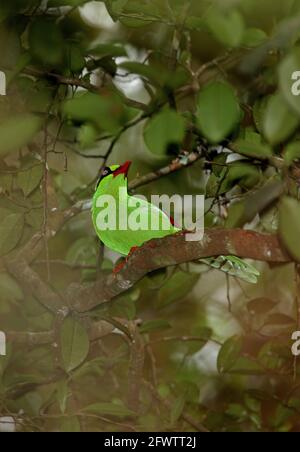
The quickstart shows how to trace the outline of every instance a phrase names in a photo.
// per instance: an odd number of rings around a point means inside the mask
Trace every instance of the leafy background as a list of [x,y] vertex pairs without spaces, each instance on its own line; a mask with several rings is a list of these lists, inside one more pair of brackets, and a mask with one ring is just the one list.
[[[291,93],[291,74],[300,69],[300,3],[296,0],[110,0],[89,2],[82,0],[2,0],[0,7],[0,68],[7,76],[7,96],[0,97],[0,328],[8,334],[8,355],[0,358],[0,425],[2,431],[252,431],[300,431],[299,363],[291,354],[291,334],[299,328],[298,278],[300,215],[299,193],[300,121],[300,99]],[[206,194],[206,227],[246,227],[261,232],[278,233],[294,261],[289,264],[274,265],[255,263],[262,273],[257,285],[248,284],[195,262],[152,273],[130,290],[105,305],[83,314],[48,309],[52,291],[63,293],[72,282],[84,286],[111,272],[117,257],[105,250],[104,256],[92,228],[89,210],[77,213],[61,227],[61,216],[79,202],[91,198],[100,166],[132,159],[131,179],[166,166],[179,156],[182,165],[191,151],[199,154],[196,163],[139,189],[143,193]],[[106,326],[107,333],[91,336],[90,327],[95,320]],[[37,253],[33,238],[41,233],[43,244]]]

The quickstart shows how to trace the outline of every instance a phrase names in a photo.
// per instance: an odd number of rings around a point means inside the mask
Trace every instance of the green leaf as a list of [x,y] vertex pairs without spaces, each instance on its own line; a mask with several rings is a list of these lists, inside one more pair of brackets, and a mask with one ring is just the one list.
[[285,99],[283,98],[281,94],[277,94],[270,97],[267,108],[265,112],[264,118],[263,125],[264,134],[266,138],[272,145],[276,145],[286,140],[296,129],[299,125],[300,121],[298,117],[297,117],[286,103]]
[[300,141],[293,141],[295,142],[288,143],[284,150],[284,160],[287,166],[288,166],[292,165],[294,161],[296,161],[300,159]]
[[255,47],[259,46],[265,42],[267,38],[267,35],[263,30],[255,28],[250,28],[245,31],[242,42],[242,44],[247,47]]
[[183,412],[185,406],[186,400],[186,399],[185,395],[181,395],[183,396],[178,397],[172,405],[172,409],[170,415],[170,421],[172,426],[177,423],[177,422],[180,418]]
[[47,6],[49,8],[54,8],[64,6],[70,6],[74,7],[83,5],[89,1],[91,0],[49,0]]
[[240,421],[240,422],[246,420],[248,416],[248,413],[244,406],[239,404],[230,404],[228,407],[227,411],[226,409],[226,414],[231,417]]
[[242,41],[244,35],[245,27],[243,18],[241,14],[236,10],[232,10],[227,13],[222,12],[212,8],[206,18],[206,23],[210,31],[213,35],[218,41],[226,46],[231,47],[236,47],[240,45]]
[[300,262],[300,250],[299,246],[300,226],[300,203],[296,199],[285,196],[281,201],[279,211],[279,233],[282,240],[287,249],[290,254],[296,261]]
[[146,125],[144,133],[144,138],[149,150],[155,154],[162,155],[167,151],[167,147],[172,144],[180,144],[184,139],[186,123],[184,118],[174,111],[170,110],[165,110],[152,118]]
[[213,173],[208,181],[206,188],[206,193],[207,197],[212,197],[219,196],[230,191],[234,187],[238,184],[241,188],[248,189],[248,190],[254,187],[259,183],[261,179],[261,175],[259,169],[253,165],[246,163],[237,161],[229,165],[224,169],[219,177],[216,177]]
[[30,52],[34,58],[50,66],[58,66],[63,62],[64,52],[64,37],[58,25],[53,21],[42,17],[34,20],[29,30],[29,40]]
[[83,412],[103,416],[111,416],[121,418],[130,417],[135,416],[135,413],[124,406],[125,405],[113,403],[108,403],[102,402],[104,403],[97,403],[90,405],[83,409]]
[[[264,120],[265,112],[268,106],[269,98],[269,96],[266,96],[261,99],[258,99],[255,103],[253,109],[253,117],[256,128],[260,133],[263,133],[263,124]],[[261,142],[261,137],[255,141],[260,142]]]
[[65,52],[65,62],[66,66],[73,74],[75,73],[80,74],[84,68],[86,63],[85,60],[82,50],[79,47],[75,45],[70,45],[66,47]]
[[0,143],[0,158],[4,157],[12,151],[16,151],[28,144],[42,127],[42,119],[32,114],[19,114],[0,123],[0,134],[1,138]]
[[155,331],[168,329],[171,327],[170,323],[165,320],[152,320],[154,321],[150,321],[144,322],[140,329],[140,331],[142,334],[149,333]]
[[195,274],[189,274],[179,271],[160,289],[159,294],[157,300],[155,304],[156,308],[160,309],[165,307],[175,302],[183,299],[188,296],[189,293],[195,285],[199,279],[199,275]]
[[65,414],[67,406],[67,402],[70,394],[68,383],[68,381],[67,380],[63,380],[57,384],[56,395],[57,393],[57,400],[62,414]]
[[197,119],[199,127],[206,138],[212,143],[218,143],[228,136],[234,129],[238,123],[240,118],[240,109],[239,104],[233,89],[230,85],[222,82],[213,82],[206,86],[200,93],[198,98]]
[[125,318],[123,319],[133,320],[136,316],[136,305],[135,301],[132,300],[130,296],[124,295],[123,295],[114,300],[109,310],[111,316],[114,317]]
[[251,140],[243,139],[239,139],[233,143],[232,148],[234,150],[240,154],[248,157],[255,158],[262,160],[266,160],[272,157],[273,154],[272,149],[269,145],[259,142],[255,142]]
[[22,291],[14,279],[7,273],[1,272],[0,275],[0,299],[4,299],[10,301],[21,301],[23,298],[23,293]]
[[133,74],[136,74],[148,79],[158,85],[160,84],[163,79],[164,78],[162,73],[161,73],[152,66],[149,65],[136,62],[124,62],[119,65],[120,68],[125,70]]
[[21,188],[26,198],[28,196],[39,186],[43,176],[43,166],[41,163],[35,164],[31,160],[31,167],[27,170],[22,170],[18,173],[17,178],[17,185]]
[[128,0],[105,0],[105,4],[107,8],[109,13],[114,21],[118,20],[120,13],[121,15],[125,7],[128,2]]
[[243,344],[243,339],[239,336],[233,336],[226,341],[220,349],[217,361],[217,368],[220,373],[225,373],[229,371],[234,365],[240,356],[242,350]]
[[300,96],[293,95],[292,89],[295,82],[292,78],[293,74],[299,71],[300,65],[300,49],[294,49],[284,58],[279,67],[279,85],[281,92],[283,96],[290,106],[295,113],[300,114]]
[[[256,215],[262,212],[276,200],[279,198],[283,191],[283,185],[280,178],[271,178],[261,187],[248,195],[244,196],[242,200],[231,204],[228,210],[228,216],[225,222],[226,228],[232,228],[241,227],[250,222],[254,219]],[[274,220],[273,215],[271,219],[272,232],[273,232]],[[264,226],[266,229],[266,222],[264,222]]]
[[177,89],[187,83],[189,76],[188,72],[182,67],[179,67],[175,70],[171,72],[167,66],[157,63],[149,65],[136,62],[124,62],[118,66],[130,73],[139,75],[144,78],[148,79],[152,84],[159,87],[168,88],[173,90]]
[[265,371],[262,366],[260,366],[257,362],[250,358],[246,357],[239,357],[236,361],[234,365],[230,368],[229,373],[235,375],[262,375],[266,372]]
[[18,244],[23,234],[24,224],[24,218],[23,214],[19,213],[12,213],[0,219],[0,255],[4,255],[8,253],[14,249]]
[[60,422],[60,430],[62,433],[66,433],[81,432],[81,428],[79,418],[76,416],[70,416],[68,417],[64,417]]
[[72,317],[68,317],[64,322],[61,329],[60,340],[61,350],[64,369],[68,372],[70,372],[80,366],[84,361],[88,355],[89,351],[89,338],[87,333],[84,327],[76,320]]
[[85,149],[90,147],[95,144],[96,141],[99,134],[99,133],[93,124],[86,123],[80,127],[78,134],[78,140],[80,144],[81,148]]
[[80,93],[73,98],[65,102],[63,106],[63,113],[65,117],[79,122],[93,124],[100,129],[113,133],[118,131],[127,118],[125,109],[120,97],[111,92],[102,96],[91,93]]

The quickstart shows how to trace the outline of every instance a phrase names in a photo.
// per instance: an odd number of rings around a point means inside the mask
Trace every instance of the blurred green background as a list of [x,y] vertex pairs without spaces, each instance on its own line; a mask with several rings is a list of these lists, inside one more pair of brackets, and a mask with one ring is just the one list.
[[[7,357],[0,357],[0,431],[202,431],[300,431],[299,364],[291,352],[291,334],[299,328],[298,278],[300,217],[299,193],[300,169],[300,99],[291,93],[293,72],[300,71],[300,3],[296,0],[114,0],[97,1],[69,0],[2,0],[0,7],[0,70],[6,74],[7,95],[0,98],[0,329],[7,333]],[[66,319],[62,308],[52,312],[48,305],[49,292],[61,295],[62,303],[70,284],[78,283],[76,290],[109,276],[118,257],[101,248],[94,232],[89,210],[72,215],[66,214],[77,203],[91,199],[101,166],[133,160],[129,181],[164,167],[179,158],[183,165],[191,152],[199,153],[196,163],[137,189],[142,194],[206,194],[206,227],[244,228],[279,235],[292,260],[289,264],[254,263],[262,274],[255,286],[195,262],[151,273],[130,290],[84,315],[72,311]],[[111,328],[101,337],[90,336],[94,322],[103,322]],[[38,233],[42,238],[37,246],[34,239]],[[140,348],[132,345],[137,336]],[[131,400],[133,391],[139,400]]]

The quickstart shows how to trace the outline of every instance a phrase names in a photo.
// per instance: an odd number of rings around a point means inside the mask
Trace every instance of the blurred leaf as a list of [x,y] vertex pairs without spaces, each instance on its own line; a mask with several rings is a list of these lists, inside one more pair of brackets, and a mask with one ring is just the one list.
[[114,317],[125,318],[123,319],[133,320],[136,316],[136,303],[132,299],[130,296],[123,295],[114,300],[114,301],[110,307],[109,311],[111,316]]
[[279,93],[270,97],[267,108],[265,114],[263,127],[265,136],[268,141],[273,145],[279,144],[286,139],[295,131],[298,126],[300,122],[299,118],[294,114],[286,104],[284,99]]
[[80,93],[72,99],[66,101],[63,107],[63,112],[66,117],[76,122],[88,123],[92,123],[100,129],[113,133],[117,132],[118,130],[126,120],[126,111],[120,97],[111,92],[101,95],[103,96],[91,93]]
[[260,315],[265,314],[273,309],[273,308],[279,303],[275,301],[267,298],[256,298],[247,303],[247,308],[249,312],[253,315]]
[[62,433],[66,433],[81,432],[81,428],[79,418],[76,416],[71,416],[67,417],[64,417],[60,422],[60,430]]
[[265,325],[289,325],[294,324],[296,323],[295,319],[292,318],[284,314],[279,313],[277,314],[273,314],[268,317],[265,323]]
[[192,274],[188,274],[181,272],[176,272],[172,278],[160,289],[159,294],[157,300],[155,304],[158,309],[163,308],[175,302],[185,298],[189,293],[195,285],[199,279],[199,275]]
[[270,341],[266,343],[265,343],[259,352],[258,356],[258,360],[265,368],[274,370],[279,369],[282,367],[285,361],[282,357],[280,357],[276,349],[277,345],[274,341]]
[[271,158],[273,154],[270,146],[266,144],[259,142],[250,141],[250,140],[239,139],[233,143],[232,148],[237,152],[242,155],[249,157],[258,159],[263,160]]
[[240,109],[239,104],[233,89],[231,86],[222,82],[213,82],[203,88],[198,97],[197,119],[199,127],[206,138],[213,143],[218,143],[228,136],[238,124],[240,117]]
[[41,118],[31,114],[19,114],[6,120],[1,122],[0,127],[0,134],[1,138],[0,143],[0,157],[4,157],[12,151],[16,151],[28,144],[42,127],[42,122]]
[[85,59],[82,51],[78,46],[74,45],[70,45],[66,47],[65,52],[65,59],[66,67],[70,70],[72,74],[81,73],[85,66]]
[[[263,126],[265,114],[265,112],[268,106],[269,100],[269,96],[265,96],[265,97],[258,99],[255,103],[253,109],[253,117],[256,128],[260,133],[263,133]],[[261,138],[257,140],[257,142],[261,142]]]
[[71,317],[68,317],[64,322],[61,328],[60,341],[61,350],[64,368],[68,373],[80,366],[86,358],[89,352],[89,338],[87,333],[85,329],[78,321]]
[[39,186],[43,176],[43,165],[40,163],[35,163],[35,165],[32,160],[27,170],[22,168],[18,173],[17,178],[17,185],[21,188],[26,198],[28,196]]
[[62,414],[65,414],[67,406],[67,402],[70,394],[67,380],[62,380],[61,382],[57,383],[57,390],[56,388],[57,396],[57,400]]
[[180,395],[182,396],[178,397],[172,405],[172,409],[170,415],[170,421],[172,426],[175,425],[180,418],[183,412],[185,406],[186,400],[185,395]]
[[234,187],[238,184],[241,188],[246,189],[251,189],[255,187],[261,180],[261,176],[259,170],[253,165],[246,163],[237,161],[229,165],[223,171],[217,179],[213,174],[209,179],[206,188],[206,197],[212,197],[221,196],[221,195],[230,191]]
[[295,161],[300,159],[300,141],[293,141],[295,142],[291,142],[286,145],[284,151],[284,158],[286,165],[290,166]]
[[104,0],[109,13],[114,21],[118,20],[119,16],[123,11],[125,7],[128,2],[128,0]]
[[240,422],[242,422],[246,419],[248,418],[248,413],[244,406],[239,404],[230,404],[226,412],[227,415],[232,417],[236,419]]
[[154,85],[165,88],[169,88],[173,90],[177,89],[185,84],[188,80],[189,76],[187,72],[184,68],[180,67],[176,69],[172,72],[165,66],[157,64],[144,64],[136,62],[127,62],[119,64],[119,67],[129,72],[130,73],[139,75],[142,77],[147,79]]
[[186,122],[182,116],[171,110],[165,110],[152,118],[146,125],[144,133],[144,138],[149,150],[155,154],[163,155],[167,151],[167,147],[172,144],[181,144],[184,138]]
[[255,28],[250,28],[245,31],[243,38],[242,44],[247,47],[256,47],[260,45],[265,41],[266,41],[267,37],[266,33],[263,30]]
[[141,334],[144,334],[149,333],[154,331],[163,330],[171,328],[171,326],[169,322],[165,320],[151,320],[153,321],[148,321],[144,322],[140,329]]
[[237,336],[233,336],[226,341],[221,348],[218,355],[217,363],[218,371],[221,373],[225,373],[231,370],[235,363],[240,356],[242,350],[243,344],[243,338]]
[[72,380],[78,379],[87,376],[95,375],[98,379],[98,377],[102,377],[105,373],[104,369],[105,365],[103,359],[104,358],[96,358],[96,359],[86,362],[79,368],[74,372],[72,376]]
[[244,35],[245,27],[243,18],[241,14],[236,10],[230,10],[224,14],[224,12],[219,11],[216,9],[210,9],[206,17],[206,23],[210,31],[217,40],[226,46],[231,47],[236,47],[240,45],[242,41]]
[[225,223],[227,228],[234,228],[243,226],[254,219],[256,215],[262,212],[275,201],[277,200],[283,192],[283,185],[281,179],[272,179],[265,184],[265,185],[254,192],[246,196],[240,201],[231,204],[228,210],[228,216]]
[[14,279],[7,273],[1,272],[0,275],[0,299],[12,300],[21,301],[23,298],[23,293],[22,291]]
[[64,54],[64,38],[59,26],[56,25],[54,21],[50,21],[49,19],[41,17],[34,20],[29,31],[29,45],[31,54],[38,60],[50,66],[56,66],[62,63]]
[[97,130],[94,126],[93,124],[86,123],[80,127],[78,134],[78,140],[80,144],[81,148],[85,149],[86,148],[92,147],[95,143],[99,134]]
[[298,49],[294,49],[284,58],[279,67],[279,86],[282,94],[289,105],[295,113],[300,114],[300,96],[295,96],[292,91],[292,87],[295,82],[292,78],[294,72],[298,72],[300,67],[300,49],[296,48]]
[[131,73],[139,75],[144,78],[146,78],[158,85],[159,85],[162,80],[162,74],[152,66],[148,65],[149,64],[144,64],[137,62],[124,62],[119,65],[119,67]]
[[20,213],[11,213],[4,218],[0,218],[0,255],[6,254],[15,248],[19,242],[23,234],[24,222],[24,216]]
[[104,403],[96,403],[87,407],[83,409],[83,413],[84,412],[101,416],[111,416],[121,418],[123,418],[135,416],[135,413],[130,410],[123,405],[122,404],[108,403],[102,402]]
[[71,7],[79,6],[83,5],[89,1],[90,0],[49,0],[48,3],[48,8],[54,8],[64,6],[73,6]]
[[253,359],[246,357],[239,357],[236,361],[234,365],[229,370],[230,374],[237,375],[246,375],[244,376],[253,375],[264,375],[265,371],[263,367],[260,365]]
[[293,258],[300,262],[300,250],[298,244],[300,233],[300,203],[296,199],[285,196],[281,201],[279,211],[279,231],[281,238],[283,242],[290,254]]

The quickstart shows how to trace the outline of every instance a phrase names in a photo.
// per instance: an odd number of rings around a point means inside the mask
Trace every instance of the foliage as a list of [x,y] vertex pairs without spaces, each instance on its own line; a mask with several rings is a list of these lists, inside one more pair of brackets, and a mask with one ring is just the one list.
[[[84,0],[2,0],[0,7],[0,68],[7,76],[7,96],[0,96],[0,329],[7,332],[8,355],[0,358],[0,418],[10,416],[18,431],[195,431],[195,426],[212,431],[300,431],[299,362],[291,355],[291,335],[299,327],[299,260],[300,207],[299,200],[300,168],[300,97],[292,94],[293,73],[300,70],[300,5],[298,0],[106,0],[91,2]],[[214,270],[196,261],[149,273],[144,279],[109,302],[83,313],[72,309],[72,299],[85,287],[110,276],[116,259],[107,251],[104,256],[93,231],[89,211],[73,207],[91,198],[100,167],[108,163],[120,163],[130,158],[134,161],[131,178],[162,168],[176,160],[181,169],[140,188],[145,195],[153,193],[206,194],[206,227],[251,228],[261,233],[278,233],[282,244],[291,256],[291,264],[255,264],[260,271],[232,256],[228,275],[219,271],[223,258],[215,260]],[[198,155],[196,161],[185,169],[185,160],[192,151]],[[270,260],[263,249],[261,261]],[[235,280],[235,269],[244,281]]]

